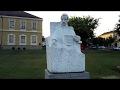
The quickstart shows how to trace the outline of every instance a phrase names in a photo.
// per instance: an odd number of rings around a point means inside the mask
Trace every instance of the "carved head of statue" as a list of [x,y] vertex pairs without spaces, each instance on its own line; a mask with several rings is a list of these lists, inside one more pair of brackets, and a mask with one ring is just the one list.
[[68,21],[69,19],[68,15],[64,13],[65,14],[62,14],[61,18],[61,22],[62,26],[64,26],[68,25]]

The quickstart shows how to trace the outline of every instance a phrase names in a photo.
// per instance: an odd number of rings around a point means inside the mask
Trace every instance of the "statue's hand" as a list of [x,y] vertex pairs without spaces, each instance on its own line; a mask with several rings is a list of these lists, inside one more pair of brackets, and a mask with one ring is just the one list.
[[79,44],[83,43],[81,42],[83,41],[78,41]]
[[72,39],[75,39],[73,40],[77,42],[80,41],[80,36],[77,36],[77,35]]
[[80,36],[76,35],[73,39],[74,39],[74,41],[80,44],[81,43],[83,42],[79,40],[81,40]]
[[53,45],[55,45],[57,41],[56,39],[53,39],[52,42]]

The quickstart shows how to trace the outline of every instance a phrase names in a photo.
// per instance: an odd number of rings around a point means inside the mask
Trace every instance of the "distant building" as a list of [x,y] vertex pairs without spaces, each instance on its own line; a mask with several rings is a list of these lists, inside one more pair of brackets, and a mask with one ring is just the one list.
[[113,46],[117,46],[115,47],[120,46],[120,36],[114,31],[116,30],[111,30],[113,31],[106,32],[100,35],[99,37],[107,39],[106,38],[112,37],[116,39],[115,40],[113,44]]
[[103,38],[107,39],[106,38],[110,37],[114,37],[115,33],[114,29],[113,31],[106,32],[100,35],[99,37]]
[[0,11],[0,49],[22,49],[20,50],[25,49],[42,49],[42,23],[43,19],[39,17],[33,15],[25,12],[23,11]]

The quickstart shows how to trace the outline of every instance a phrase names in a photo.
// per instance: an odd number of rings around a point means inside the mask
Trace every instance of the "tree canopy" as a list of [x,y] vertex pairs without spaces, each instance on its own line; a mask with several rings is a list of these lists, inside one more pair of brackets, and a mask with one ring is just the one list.
[[112,44],[114,42],[115,38],[111,36],[107,38],[106,39],[101,37],[97,37],[93,38],[91,42],[95,45],[104,46],[108,46]]
[[120,20],[118,20],[118,22],[115,27],[115,30],[120,37]]
[[95,35],[94,34],[94,30],[98,27],[98,23],[100,18],[96,19],[90,16],[76,17],[75,16],[70,18],[69,19],[68,25],[73,27],[76,34],[76,35],[80,36],[83,43],[85,46],[88,42],[90,38],[91,40]]

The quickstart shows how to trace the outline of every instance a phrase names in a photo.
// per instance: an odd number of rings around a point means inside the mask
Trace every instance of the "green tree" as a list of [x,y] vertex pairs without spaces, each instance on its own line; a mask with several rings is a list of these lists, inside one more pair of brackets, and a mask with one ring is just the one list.
[[73,27],[77,36],[78,34],[81,38],[83,46],[84,45],[88,44],[90,41],[91,39],[92,41],[92,39],[95,35],[94,34],[94,30],[98,27],[98,23],[100,18],[98,19],[96,19],[90,16],[76,17],[75,16],[70,18],[69,19],[68,25]]
[[119,19],[117,24],[115,24],[115,31],[120,37],[120,19]]
[[100,37],[93,38],[91,42],[95,45],[104,46],[112,46],[110,45],[114,42],[115,38],[114,39],[111,35],[110,37],[106,38],[107,39]]
[[105,44],[105,39],[100,37],[98,37],[98,45],[100,46],[104,46]]
[[96,37],[92,39],[91,42],[93,45],[97,45],[98,43],[98,38]]
[[120,24],[117,24],[115,28],[115,30],[120,37]]
[[110,45],[111,47],[111,45],[115,40],[115,38],[111,36],[107,38],[106,37],[105,41],[108,47]]

